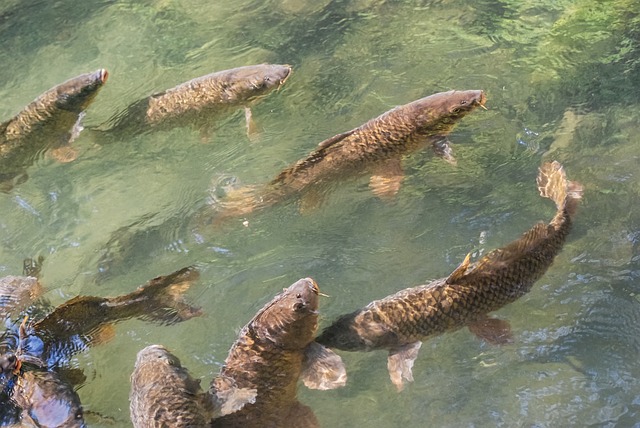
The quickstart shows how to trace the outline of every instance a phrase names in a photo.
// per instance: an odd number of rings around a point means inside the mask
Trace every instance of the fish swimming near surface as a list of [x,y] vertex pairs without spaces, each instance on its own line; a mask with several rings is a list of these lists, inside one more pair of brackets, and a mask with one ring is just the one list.
[[[13,316],[4,319],[7,329],[0,336],[0,421],[11,420],[19,409],[12,409],[20,400],[16,393],[33,391],[22,397],[23,402],[29,402],[30,409],[38,409],[39,405],[36,401],[43,386],[39,386],[26,390],[15,390],[21,380],[31,381],[26,374],[32,371],[58,373],[67,366],[72,356],[93,346],[110,340],[114,335],[114,324],[129,318],[136,318],[166,324],[176,323],[201,315],[201,310],[187,303],[183,295],[200,274],[190,266],[166,276],[156,277],[129,294],[110,298],[86,296],[80,296],[67,301],[43,317],[36,316],[32,322],[28,322],[28,316],[17,322],[12,322],[17,302],[23,304],[21,300],[11,297],[14,293],[4,290],[0,300],[12,306],[11,311],[3,311]],[[64,391],[62,378],[58,378],[52,391]],[[72,396],[66,393],[57,398],[63,401]],[[65,405],[70,409],[75,408],[72,401]],[[35,380],[41,379],[41,375],[33,374]]]
[[543,164],[540,168],[537,183],[540,195],[555,202],[558,211],[549,224],[538,223],[518,239],[504,247],[495,250],[471,264],[468,256],[448,277],[436,280],[428,284],[400,291],[383,299],[372,302],[364,308],[341,317],[323,331],[316,340],[327,347],[349,351],[370,351],[383,348],[389,350],[388,367],[391,379],[399,390],[403,388],[403,380],[413,381],[412,368],[422,341],[445,332],[467,327],[477,335],[492,343],[503,343],[511,339],[508,322],[488,317],[488,314],[514,301],[528,292],[536,281],[546,272],[565,243],[582,194],[582,185],[567,180],[563,167],[557,162]]
[[130,407],[130,417],[135,428],[188,427],[204,427],[209,425],[214,417],[231,413],[241,408],[247,403],[255,402],[256,389],[236,390],[230,387],[227,391],[232,395],[223,396],[203,391],[198,379],[193,378],[177,357],[161,345],[151,345],[138,352],[134,370],[131,376]]
[[287,288],[261,309],[241,331],[237,340],[231,348],[219,375],[211,383],[211,393],[221,395],[230,387],[256,390],[255,402],[247,404],[236,412],[213,420],[213,427],[301,427],[310,428],[318,426],[317,419],[310,408],[300,403],[296,398],[298,379],[308,374],[323,377],[326,383],[320,382],[312,376],[302,379],[307,386],[318,389],[329,389],[343,386],[346,381],[346,374],[340,358],[331,351],[313,342],[318,318],[319,288],[313,279],[303,278]]
[[54,158],[64,162],[72,161],[78,155],[68,144],[76,137],[80,128],[79,121],[108,78],[108,73],[104,68],[94,72],[80,75],[62,83],[43,93],[14,117],[0,124],[0,190],[7,192],[28,178],[26,170],[43,153],[48,151]]
[[430,145],[435,153],[452,164],[456,163],[447,137],[457,122],[478,107],[484,107],[486,100],[484,92],[480,90],[465,90],[438,93],[395,108],[354,129],[334,136],[320,143],[317,148],[306,157],[280,172],[270,183],[262,187],[247,186],[232,190],[214,203],[221,216],[233,216],[244,215],[257,209],[272,205],[288,197],[304,191],[308,199],[302,201],[303,208],[316,206],[321,195],[318,189],[336,179],[366,174],[371,174],[370,187],[379,198],[391,198],[398,192],[403,176],[401,161],[402,156]]
[[220,71],[199,77],[162,92],[154,94],[131,105],[112,120],[113,126],[106,131],[129,135],[161,127],[165,129],[192,123],[209,127],[216,116],[244,107],[248,134],[255,133],[250,106],[264,96],[283,85],[293,71],[289,65],[269,64],[259,64]]
[[56,372],[35,370],[25,372],[17,378],[11,399],[22,410],[20,417],[23,426],[29,426],[47,428],[81,428],[86,427],[82,407],[79,396],[69,384],[60,378]]

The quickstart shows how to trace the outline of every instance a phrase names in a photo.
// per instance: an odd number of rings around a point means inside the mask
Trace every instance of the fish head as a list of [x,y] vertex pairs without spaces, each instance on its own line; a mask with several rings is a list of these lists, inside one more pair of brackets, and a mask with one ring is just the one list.
[[57,96],[56,101],[56,105],[59,109],[79,113],[85,110],[91,103],[101,88],[107,80],[109,75],[106,69],[100,69],[94,72],[83,74],[67,81],[61,84],[56,87]]
[[162,362],[160,363],[176,366],[180,366],[181,364],[180,360],[169,351],[163,345],[150,345],[138,352],[135,365],[136,368],[148,363]]
[[22,420],[33,422],[33,426],[46,427],[52,427],[73,428],[86,426],[83,417],[83,412],[79,397],[70,385],[65,382],[54,372],[36,370],[23,373],[16,382],[12,399],[23,409]]
[[415,102],[421,114],[421,127],[427,128],[436,134],[446,134],[458,121],[478,107],[484,108],[486,97],[484,91],[480,90],[470,90],[458,91],[454,90],[452,91],[438,93],[421,99]]
[[292,70],[291,66],[287,65],[271,64],[262,64],[252,66],[242,67],[238,68],[234,77],[231,81],[231,88],[226,91],[237,94],[239,97],[246,101],[261,97],[282,86],[291,74]]
[[318,322],[319,289],[317,283],[312,278],[305,278],[299,280],[284,290],[262,309],[249,324],[249,327],[259,339],[271,342],[281,348],[291,350],[302,350],[312,341]]

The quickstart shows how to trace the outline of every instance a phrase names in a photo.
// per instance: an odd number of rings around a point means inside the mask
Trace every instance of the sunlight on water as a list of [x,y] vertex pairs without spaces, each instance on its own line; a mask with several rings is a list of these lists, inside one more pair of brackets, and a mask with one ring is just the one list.
[[[188,297],[203,308],[205,315],[173,326],[159,326],[134,319],[117,326],[115,339],[72,359],[87,377],[79,392],[90,426],[128,426],[129,379],[138,350],[157,342],[174,351],[206,388],[221,366],[240,328],[274,295],[301,277],[312,276],[328,296],[320,301],[321,325],[396,291],[448,275],[469,252],[479,255],[512,241],[536,222],[553,217],[553,203],[538,196],[534,179],[542,160],[563,162],[569,177],[584,184],[585,196],[567,245],[530,293],[496,314],[512,324],[514,343],[491,347],[464,329],[424,342],[414,368],[415,381],[399,395],[387,377],[386,352],[342,353],[350,377],[346,388],[332,391],[299,390],[300,401],[312,407],[323,427],[520,426],[633,426],[640,423],[640,330],[638,177],[640,50],[637,40],[640,19],[633,1],[496,2],[459,0],[395,2],[381,0],[309,1],[304,0],[217,2],[195,0],[52,2],[5,2],[0,8],[0,97],[0,117],[8,119],[44,91],[73,76],[104,67],[111,75],[84,118],[85,129],[74,143],[81,156],[63,165],[46,155],[28,169],[29,180],[0,195],[0,274],[21,274],[23,258],[45,256],[42,277],[50,301],[57,305],[78,294],[109,296],[127,293],[152,278],[195,263],[202,275]],[[403,187],[391,203],[372,197],[367,177],[336,183],[318,208],[301,214],[296,198],[215,227],[202,222],[211,214],[211,195],[226,185],[263,185],[327,138],[355,127],[400,104],[449,89],[484,89],[489,111],[477,111],[462,120],[450,137],[458,165],[454,168],[425,150],[405,158]],[[137,100],[214,71],[258,63],[291,64],[293,73],[285,85],[252,107],[258,138],[247,137],[243,110],[227,113],[208,129],[189,126],[132,135],[105,136],[111,118]]]

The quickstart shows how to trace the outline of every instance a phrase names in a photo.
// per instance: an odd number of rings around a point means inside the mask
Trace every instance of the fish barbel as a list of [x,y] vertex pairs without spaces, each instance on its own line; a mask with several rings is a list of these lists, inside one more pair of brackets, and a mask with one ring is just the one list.
[[388,365],[391,381],[401,390],[403,386],[403,379],[413,381],[412,368],[422,342],[430,337],[467,326],[477,335],[492,343],[503,343],[511,338],[508,322],[487,317],[487,314],[509,304],[528,292],[532,286],[547,270],[563,246],[568,235],[582,194],[582,186],[575,182],[568,181],[563,168],[558,162],[544,163],[540,168],[537,183],[540,195],[555,201],[557,212],[549,224],[539,223],[535,225],[518,239],[504,247],[494,250],[474,263],[470,263],[469,255],[448,277],[436,280],[428,284],[400,291],[383,299],[374,301],[362,309],[340,317],[317,338],[317,342],[328,347],[349,351],[368,351],[386,348],[389,352]]

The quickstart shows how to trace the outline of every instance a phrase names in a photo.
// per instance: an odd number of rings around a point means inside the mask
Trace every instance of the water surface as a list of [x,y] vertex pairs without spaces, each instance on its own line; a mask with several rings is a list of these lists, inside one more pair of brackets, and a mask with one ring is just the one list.
[[[346,388],[328,392],[299,390],[325,427],[518,426],[634,426],[640,421],[640,288],[638,284],[640,253],[639,177],[640,21],[635,1],[460,1],[306,0],[213,2],[193,0],[126,2],[93,0],[84,2],[9,1],[0,6],[0,117],[9,118],[43,91],[75,75],[104,67],[111,77],[84,118],[86,130],[75,143],[80,150],[79,160],[62,166],[45,157],[29,170],[30,179],[8,194],[0,194],[0,273],[19,275],[23,258],[45,255],[42,279],[54,304],[79,294],[113,295],[127,292],[153,277],[195,263],[203,274],[189,294],[207,315],[169,328],[131,320],[119,326],[116,339],[77,357],[72,364],[84,369],[88,381],[78,390],[92,426],[127,426],[129,380],[136,353],[151,342],[172,348],[205,386],[218,370],[239,330],[271,296],[301,277],[312,276],[329,296],[321,302],[322,325],[373,300],[450,273],[468,252],[487,251],[515,239],[537,221],[552,218],[554,205],[536,195],[535,178],[539,164],[546,160],[561,160],[571,177],[585,186],[585,197],[570,240],[547,273],[528,295],[495,313],[511,323],[516,341],[500,348],[483,343],[465,329],[425,342],[414,368],[415,382],[398,395],[387,377],[385,352],[342,354],[351,377]],[[468,115],[451,136],[459,166],[453,168],[425,151],[406,158],[403,188],[392,203],[381,202],[368,191],[366,178],[340,184],[316,211],[301,214],[295,200],[231,222],[218,230],[192,230],[191,219],[207,207],[211,188],[232,181],[247,184],[265,183],[284,167],[307,154],[319,141],[359,125],[396,105],[448,89],[484,89],[489,110]],[[263,62],[292,64],[294,73],[284,87],[253,108],[262,133],[255,142],[246,137],[242,111],[225,117],[206,138],[190,127],[119,138],[106,144],[92,131],[135,100],[212,71]],[[126,244],[126,257],[104,275],[97,262],[117,230],[136,232]]]

